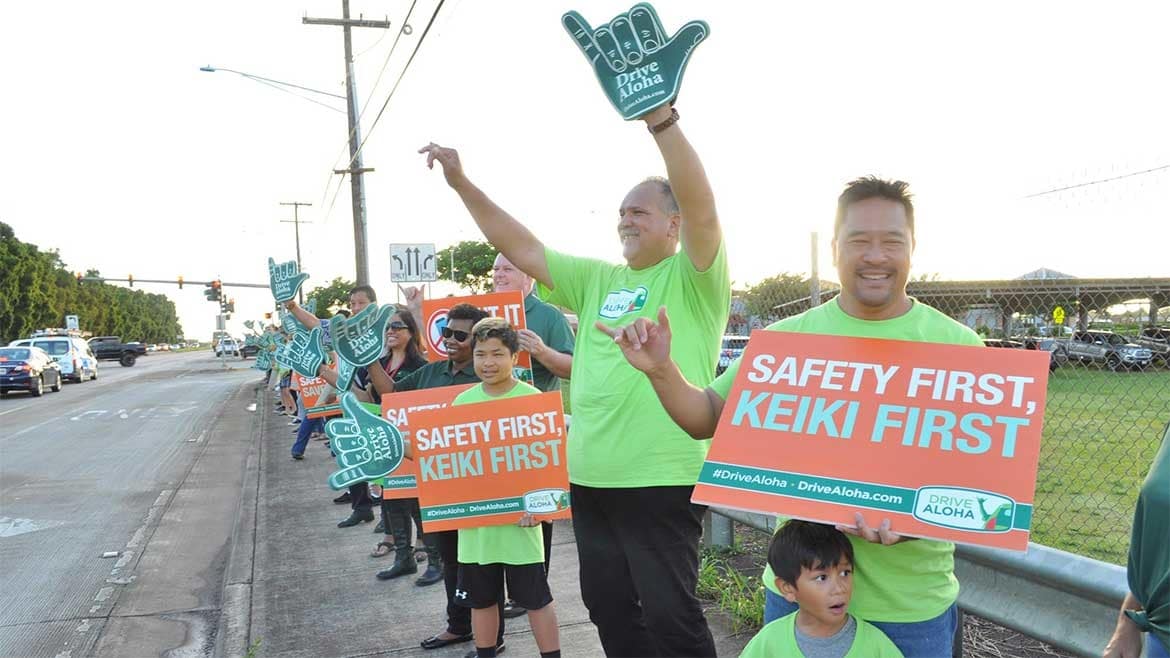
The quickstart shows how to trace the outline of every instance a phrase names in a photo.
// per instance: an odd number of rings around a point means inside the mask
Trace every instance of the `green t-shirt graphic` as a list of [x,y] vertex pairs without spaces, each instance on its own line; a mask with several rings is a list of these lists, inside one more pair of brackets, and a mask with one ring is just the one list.
[[705,272],[698,272],[684,251],[642,270],[545,250],[554,289],[540,289],[548,302],[565,307],[578,315],[579,325],[575,345],[571,392],[573,411],[567,446],[570,482],[580,485],[605,488],[694,485],[709,446],[709,440],[695,441],[670,419],[645,375],[630,366],[613,340],[593,327],[596,320],[613,327],[628,325],[640,316],[656,320],[659,306],[667,307],[673,335],[671,353],[687,380],[704,387],[711,381],[730,307],[730,281],[725,247],[721,244],[715,260]]
[[[907,541],[891,546],[883,546],[850,536],[858,567],[854,575],[854,593],[848,610],[859,618],[883,622],[917,622],[931,619],[943,613],[957,598],[959,585],[954,575],[954,544],[947,542],[924,540]],[[978,334],[933,308],[917,302],[902,316],[884,321],[866,321],[847,315],[834,300],[799,315],[782,320],[769,326],[767,330],[776,331],[977,346],[984,345]],[[740,365],[738,359],[712,384],[712,388],[726,400]],[[769,566],[763,577],[765,585],[776,594],[775,576]]]
[[[795,628],[795,620],[798,613],[791,613],[764,626],[743,649],[739,658],[803,658],[804,655],[797,644]],[[903,654],[881,630],[862,620],[854,617],[857,625],[853,643],[842,658],[902,658]]]
[[[525,528],[512,523],[501,525],[458,530],[458,562],[470,564],[501,564],[521,565],[543,563],[544,559],[543,536],[539,525]],[[492,396],[484,392],[482,383],[458,395],[452,405],[472,404],[536,394],[541,391],[525,383],[517,381],[511,391],[499,396]]]

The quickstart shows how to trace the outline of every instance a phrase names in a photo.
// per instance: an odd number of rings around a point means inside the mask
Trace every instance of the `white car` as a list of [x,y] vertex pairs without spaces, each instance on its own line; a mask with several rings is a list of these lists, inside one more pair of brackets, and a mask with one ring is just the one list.
[[231,338],[223,338],[216,344],[215,351],[216,358],[226,354],[230,354],[234,356],[240,356],[240,348],[237,342]]
[[30,346],[40,348],[58,363],[61,378],[77,382],[97,379],[98,362],[88,343],[80,337],[63,336],[43,336],[12,341],[9,346]]

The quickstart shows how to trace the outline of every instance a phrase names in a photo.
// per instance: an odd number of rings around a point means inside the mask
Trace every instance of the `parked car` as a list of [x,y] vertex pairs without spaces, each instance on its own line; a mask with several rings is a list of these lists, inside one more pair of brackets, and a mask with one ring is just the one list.
[[1045,350],[1049,352],[1049,361],[1048,368],[1051,373],[1059,367],[1056,356],[1055,349],[1056,341],[1052,339],[1025,337],[1009,339],[983,338],[984,345],[988,347],[1014,349],[1039,350]]
[[146,346],[138,342],[122,343],[120,337],[114,336],[102,336],[89,339],[89,345],[98,360],[118,360],[123,367],[133,366],[139,356],[146,354]]
[[1148,349],[1152,352],[1154,358],[1161,361],[1165,365],[1170,364],[1170,327],[1149,326],[1143,329],[1139,335],[1134,339],[1134,342]]
[[245,359],[255,356],[260,350],[260,346],[256,344],[251,344],[243,342],[240,354]]
[[1127,368],[1145,368],[1151,364],[1153,356],[1151,350],[1129,341],[1119,334],[1109,331],[1090,330],[1074,332],[1073,336],[1062,345],[1070,360],[1078,360],[1084,363],[1097,363],[1115,371]]
[[733,335],[725,335],[722,340],[721,349],[717,364],[716,375],[720,374],[726,370],[730,365],[733,362],[741,356],[749,340],[749,336]]
[[230,354],[234,356],[240,356],[240,346],[233,338],[227,337],[229,338],[221,338],[215,348],[215,352],[216,358],[226,354]]
[[0,397],[6,397],[12,391],[28,391],[34,398],[42,395],[46,387],[55,392],[60,391],[62,384],[60,369],[57,361],[43,350],[32,346],[11,346],[0,348]]

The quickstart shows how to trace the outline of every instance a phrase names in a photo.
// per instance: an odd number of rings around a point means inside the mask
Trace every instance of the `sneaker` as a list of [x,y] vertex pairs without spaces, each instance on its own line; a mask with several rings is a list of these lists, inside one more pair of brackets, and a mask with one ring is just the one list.
[[506,619],[512,619],[526,614],[527,610],[517,604],[512,599],[507,599],[501,615]]
[[[502,641],[496,648],[496,655],[498,656],[502,654],[506,649],[505,645]],[[465,654],[464,653],[464,658],[476,658],[478,654],[477,655],[477,650],[473,649]]]
[[304,459],[304,455],[302,454],[292,454],[292,459],[299,461]]

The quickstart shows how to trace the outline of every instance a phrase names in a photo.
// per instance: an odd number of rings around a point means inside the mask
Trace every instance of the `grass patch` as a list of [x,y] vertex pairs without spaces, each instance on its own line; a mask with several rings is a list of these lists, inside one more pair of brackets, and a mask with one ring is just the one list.
[[764,586],[758,576],[746,576],[729,564],[728,560],[737,553],[728,549],[704,549],[701,558],[696,589],[696,594],[699,598],[716,603],[721,610],[728,614],[731,619],[733,633],[756,630],[762,627],[765,596]]
[[1116,564],[1125,564],[1133,512],[1139,490],[1159,444],[1164,426],[1170,418],[1170,370],[1160,369],[1143,372],[1114,372],[1070,363],[1050,375],[1036,494],[1032,541]]

